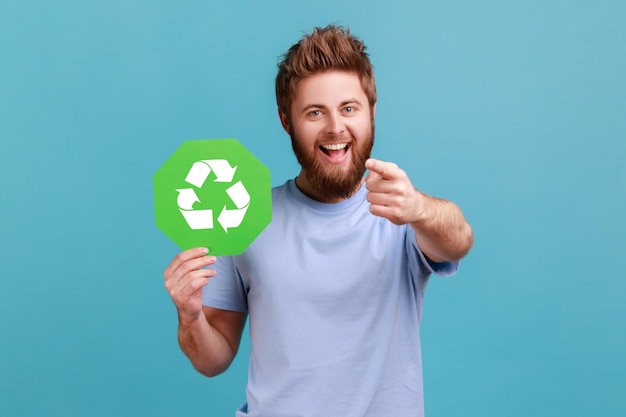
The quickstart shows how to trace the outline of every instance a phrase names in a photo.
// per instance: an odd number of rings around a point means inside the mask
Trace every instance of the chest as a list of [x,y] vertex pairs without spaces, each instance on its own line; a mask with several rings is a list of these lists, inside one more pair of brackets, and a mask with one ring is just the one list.
[[399,288],[406,279],[406,231],[404,227],[396,226],[367,212],[349,216],[319,217],[314,220],[305,221],[294,215],[284,217],[270,227],[247,252],[239,266],[243,282],[248,294],[248,302],[251,313],[259,306],[276,312],[294,314],[294,310],[308,310],[313,314],[333,314],[337,311],[363,311],[364,306],[370,305],[375,308]]

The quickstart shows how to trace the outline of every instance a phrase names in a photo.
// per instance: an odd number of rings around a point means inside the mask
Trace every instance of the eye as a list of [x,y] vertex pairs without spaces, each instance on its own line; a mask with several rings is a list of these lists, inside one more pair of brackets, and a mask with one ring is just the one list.
[[345,107],[344,110],[345,113],[353,113],[355,112],[355,108],[351,106],[347,106],[349,107]]
[[319,110],[312,110],[309,114],[310,116],[315,118],[320,116],[321,115],[321,111]]

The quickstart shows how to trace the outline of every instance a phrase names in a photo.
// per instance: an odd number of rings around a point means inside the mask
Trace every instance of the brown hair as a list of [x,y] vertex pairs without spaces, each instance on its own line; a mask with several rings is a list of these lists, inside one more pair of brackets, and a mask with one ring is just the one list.
[[278,71],[275,82],[276,98],[279,110],[289,116],[296,85],[301,79],[319,72],[331,70],[343,70],[356,73],[360,78],[362,87],[372,108],[376,102],[377,98],[373,69],[364,43],[355,36],[350,34],[350,30],[338,26],[330,25],[323,28],[316,27],[313,32],[302,37],[300,41],[291,47],[278,64]]

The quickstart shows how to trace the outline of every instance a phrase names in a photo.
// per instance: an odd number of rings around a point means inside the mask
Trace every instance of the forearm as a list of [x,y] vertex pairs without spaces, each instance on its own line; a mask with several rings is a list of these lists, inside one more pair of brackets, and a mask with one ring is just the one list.
[[206,376],[210,377],[215,376],[225,371],[228,367],[236,354],[236,349],[230,346],[226,339],[217,329],[210,325],[205,316],[201,314],[198,319],[190,322],[179,319],[178,335],[178,339],[180,347],[183,352],[189,359],[196,370]]
[[366,179],[366,184],[369,192],[367,198],[370,203],[370,211],[375,215],[386,218],[396,225],[409,224],[416,232],[417,243],[422,252],[431,260],[435,262],[454,261],[463,257],[471,248],[473,241],[472,232],[460,209],[452,202],[432,197],[422,193],[415,189],[405,172],[394,164],[369,158],[365,165],[370,171]]
[[424,254],[431,260],[435,262],[453,261],[461,259],[470,249],[473,243],[473,236],[471,228],[465,219],[460,209],[452,202],[426,195],[417,191],[422,202],[421,211],[417,213],[415,221],[410,222],[411,227],[415,230],[418,245]]

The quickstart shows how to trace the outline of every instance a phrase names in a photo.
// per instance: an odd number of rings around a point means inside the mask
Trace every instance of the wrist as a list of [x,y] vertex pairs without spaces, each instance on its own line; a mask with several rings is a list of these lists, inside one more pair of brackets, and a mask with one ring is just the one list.
[[191,314],[185,313],[178,309],[178,320],[180,328],[192,329],[197,327],[201,325],[201,320],[202,322],[203,315],[202,311],[196,314]]
[[430,202],[428,196],[424,194],[417,190],[415,190],[415,209],[413,212],[413,217],[409,223],[413,228],[419,228],[425,224],[427,224],[429,220],[429,210]]

